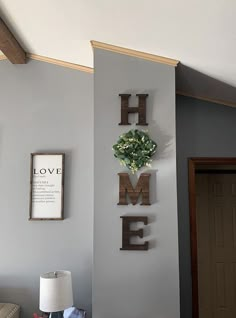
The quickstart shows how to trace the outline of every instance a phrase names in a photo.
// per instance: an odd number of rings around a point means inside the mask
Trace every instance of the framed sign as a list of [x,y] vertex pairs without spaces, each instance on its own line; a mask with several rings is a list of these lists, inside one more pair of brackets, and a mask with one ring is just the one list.
[[30,211],[29,220],[63,220],[64,186],[64,165],[65,153],[32,153],[31,156],[30,187]]

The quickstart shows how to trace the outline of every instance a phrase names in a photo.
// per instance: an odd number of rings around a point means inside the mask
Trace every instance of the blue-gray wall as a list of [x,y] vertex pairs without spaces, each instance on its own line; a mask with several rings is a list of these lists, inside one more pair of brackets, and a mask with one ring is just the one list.
[[[22,308],[22,318],[31,318],[33,312],[38,311],[39,277],[41,273],[59,269],[66,269],[72,272],[75,305],[86,309],[91,317],[91,289],[93,218],[93,76],[90,74],[36,61],[29,61],[27,65],[15,66],[3,60],[0,64],[0,235],[0,302],[12,302],[19,303]],[[39,151],[56,151],[65,152],[65,221],[28,221],[29,211],[29,193],[30,153]]]
[[[92,270],[93,204],[93,75],[39,62],[30,61],[27,66],[14,66],[4,60],[0,64],[0,256],[0,302],[16,302],[22,306],[22,318],[29,318],[38,308],[39,275],[43,272],[58,269],[68,269],[72,271],[74,288],[75,304],[86,309],[91,317],[91,274]],[[104,168],[109,171],[109,184],[113,184],[112,192],[109,201],[110,206],[103,206],[95,216],[97,223],[95,230],[96,247],[95,275],[100,275],[97,281],[97,298],[94,299],[98,310],[94,317],[100,317],[100,312],[109,315],[116,306],[115,316],[122,316],[121,309],[131,317],[135,311],[146,306],[150,317],[159,312],[163,317],[171,312],[178,317],[178,289],[177,248],[172,239],[177,243],[175,212],[175,147],[174,70],[157,64],[109,53],[100,52],[97,56],[96,65],[98,72],[95,76],[95,94],[98,98],[95,105],[96,132],[96,141],[107,139],[105,145],[101,143],[96,144],[98,162],[96,176],[98,190],[96,196],[98,201],[101,193],[99,180]],[[146,214],[147,208],[117,208],[118,180],[115,173],[123,170],[112,156],[111,145],[117,138],[120,132],[127,131],[131,127],[119,127],[120,100],[117,95],[122,92],[147,92],[147,88],[149,95],[151,136],[158,142],[160,149],[159,155],[155,158],[153,174],[158,191],[154,198],[158,200],[150,214],[153,220],[150,233],[154,244],[152,250],[145,255],[137,253],[121,253],[119,249],[121,241],[121,225],[119,217],[124,212]],[[187,158],[194,156],[236,156],[236,109],[205,102],[190,98],[177,96],[177,164],[180,265],[181,305],[181,318],[191,318],[191,276],[189,230]],[[64,151],[66,155],[65,202],[66,221],[61,222],[28,222],[30,152],[36,151]],[[115,255],[114,264],[110,262],[108,253],[102,249],[104,221],[101,216],[110,222],[104,226],[111,238],[107,242],[110,253]],[[104,164],[100,147],[110,161]],[[120,280],[121,275],[127,275],[127,285]],[[168,209],[163,207],[163,197],[167,208],[167,198],[171,205]],[[166,179],[170,170],[171,163],[171,181]],[[142,285],[136,298],[135,294],[140,283]],[[132,292],[127,288],[123,294],[124,286],[130,286]],[[127,306],[122,307],[122,296]],[[173,187],[170,201],[170,186]],[[106,182],[102,174],[102,181],[106,186]],[[158,306],[149,306],[152,302]],[[172,305],[170,306],[170,292]],[[104,187],[105,191],[110,187]]]
[[236,109],[225,106],[202,101],[195,99],[181,96],[177,96],[176,115],[177,120],[176,124],[177,128],[177,166],[178,212],[179,243],[180,263],[180,284],[181,306],[181,318],[190,318],[192,313],[191,286],[191,271],[190,248],[189,210],[188,195],[188,164],[187,159],[190,157],[236,157]]
[[[102,50],[95,49],[94,98],[95,102],[94,125],[95,137],[94,141],[95,157],[94,185],[95,189],[94,204],[94,265],[93,288],[93,318],[141,318],[145,317],[154,318],[179,318],[179,275],[178,252],[177,199],[176,178],[175,117],[175,71],[174,67]],[[119,135],[133,128],[148,130],[151,136],[158,144],[158,150],[150,168],[145,167],[131,179],[136,182],[138,174],[145,171],[151,171],[151,206],[130,205],[126,206],[118,206],[119,180],[117,173],[127,171],[113,156],[112,146],[118,139]],[[144,230],[145,240],[150,241],[150,249],[146,251],[120,251],[122,240],[122,225],[120,217],[126,215],[141,215],[148,216],[150,223]],[[137,114],[129,116],[132,126],[119,126],[121,105],[119,93],[132,93],[130,105],[137,105],[136,93],[148,93],[147,106],[147,118],[148,126],[136,126]]]

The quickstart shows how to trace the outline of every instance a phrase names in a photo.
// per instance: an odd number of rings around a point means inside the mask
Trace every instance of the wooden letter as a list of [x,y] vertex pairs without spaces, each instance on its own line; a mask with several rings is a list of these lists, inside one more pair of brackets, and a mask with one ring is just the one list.
[[141,238],[143,238],[143,229],[140,229],[135,231],[130,229],[130,223],[135,222],[143,222],[146,226],[148,223],[148,219],[147,217],[139,216],[121,216],[122,220],[122,248],[119,249],[122,250],[148,250],[148,241],[145,241],[144,244],[131,244],[129,239],[133,236],[137,236]]
[[136,94],[139,100],[139,104],[138,107],[129,107],[129,97],[132,95],[130,94],[119,94],[119,95],[121,98],[121,123],[120,121],[119,125],[130,125],[130,123],[128,121],[128,114],[131,113],[138,113],[139,115],[139,120],[137,124],[135,125],[140,125],[144,126],[149,124],[146,123],[146,99],[148,96],[148,94]]
[[149,179],[151,175],[147,173],[142,173],[139,178],[136,186],[134,189],[130,181],[128,173],[118,173],[120,179],[119,182],[119,201],[118,205],[128,205],[127,199],[127,195],[129,195],[130,200],[133,205],[137,204],[138,199],[141,193],[142,193],[142,201],[141,205],[150,205],[149,194]]

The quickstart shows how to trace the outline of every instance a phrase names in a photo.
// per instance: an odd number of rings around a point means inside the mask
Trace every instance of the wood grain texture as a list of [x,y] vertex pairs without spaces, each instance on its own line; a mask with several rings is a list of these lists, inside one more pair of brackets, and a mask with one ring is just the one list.
[[141,205],[152,205],[150,204],[149,193],[149,186],[150,178],[151,174],[145,173],[141,174],[135,187],[133,187],[129,177],[129,173],[118,173],[119,177],[119,200],[118,205],[128,205],[127,196],[129,196],[130,200],[133,205],[136,205],[138,202],[139,196],[142,195]]
[[101,49],[117,53],[147,60],[164,64],[175,67],[176,67],[180,61],[169,58],[156,55],[135,50],[117,46],[92,40],[91,43],[92,47],[95,48]]
[[198,292],[198,269],[197,264],[198,266],[197,255],[197,234],[196,211],[196,199],[195,176],[195,163],[194,159],[189,159],[189,201],[190,223],[190,230],[191,252],[191,256],[192,278],[192,308],[193,318],[198,318],[199,316]]
[[26,54],[14,36],[8,28],[4,21],[0,18],[0,49],[9,60],[14,64],[25,64],[26,62]]
[[120,248],[120,250],[124,250],[147,251],[149,247],[149,242],[145,240],[144,244],[131,244],[130,241],[131,237],[136,236],[143,238],[143,229],[133,230],[130,229],[130,227],[131,223],[136,222],[143,222],[145,226],[146,225],[148,224],[148,217],[144,216],[121,216],[122,222],[122,248]]
[[197,225],[196,202],[196,169],[198,164],[203,165],[236,165],[236,158],[228,157],[229,158],[214,157],[216,158],[204,157],[199,157],[195,158],[189,158],[188,164],[189,178],[189,202],[190,224],[190,231],[191,253],[191,258],[192,280],[192,318],[199,318],[199,307],[198,286],[198,255],[197,232]]
[[118,125],[131,125],[129,122],[128,117],[129,113],[138,113],[138,121],[137,125],[145,126],[149,124],[146,121],[146,100],[148,96],[148,94],[135,94],[138,98],[138,106],[136,107],[132,106],[131,108],[129,105],[129,99],[131,95],[132,94],[118,94],[121,98],[121,121]]

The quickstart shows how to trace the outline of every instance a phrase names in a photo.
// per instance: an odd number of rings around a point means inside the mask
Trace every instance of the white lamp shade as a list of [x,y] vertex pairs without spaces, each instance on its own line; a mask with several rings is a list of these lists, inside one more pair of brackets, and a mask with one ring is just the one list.
[[49,313],[61,311],[73,306],[73,296],[72,287],[71,272],[67,271],[57,271],[55,272],[49,272],[44,274],[40,276],[40,302],[39,300],[40,305],[39,307],[42,312],[47,312]]

